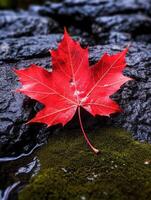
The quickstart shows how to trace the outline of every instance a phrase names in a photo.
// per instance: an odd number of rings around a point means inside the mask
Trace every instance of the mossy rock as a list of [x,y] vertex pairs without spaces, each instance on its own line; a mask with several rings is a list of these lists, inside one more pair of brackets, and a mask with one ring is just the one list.
[[97,148],[101,149],[101,153],[97,156],[92,153],[87,147],[79,130],[73,131],[64,131],[50,139],[49,143],[37,153],[41,163],[41,170],[39,174],[31,180],[29,184],[19,193],[19,200],[95,200],[149,200],[151,196],[151,144],[143,144],[133,140],[130,134],[119,129],[115,128],[102,128],[104,129],[92,131],[90,138]]

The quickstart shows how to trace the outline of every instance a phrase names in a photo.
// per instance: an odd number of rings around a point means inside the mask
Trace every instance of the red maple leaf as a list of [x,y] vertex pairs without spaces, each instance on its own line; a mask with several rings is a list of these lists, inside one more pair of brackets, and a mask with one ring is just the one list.
[[22,84],[22,88],[17,90],[22,93],[27,95],[33,99],[37,100],[46,106],[31,120],[28,122],[37,122],[44,123],[50,126],[60,123],[64,125],[72,119],[77,109],[81,128],[85,138],[89,146],[95,153],[99,153],[98,149],[94,148],[90,142],[84,130],[81,119],[80,112],[80,107],[82,107],[94,116],[99,115],[108,116],[112,113],[121,111],[120,106],[109,97],[120,88],[120,86],[130,79],[130,78],[123,76],[122,72],[126,64],[125,58],[127,50],[127,48],[123,50],[123,51],[111,56],[105,53],[99,61],[94,65],[90,67],[88,59],[88,48],[83,49],[78,42],[75,42],[68,34],[66,30],[65,31],[64,36],[57,50],[50,51],[52,58],[52,66],[53,64],[52,72],[49,72],[39,66],[33,64],[29,68],[20,70],[15,70],[15,72],[19,77],[20,81]]

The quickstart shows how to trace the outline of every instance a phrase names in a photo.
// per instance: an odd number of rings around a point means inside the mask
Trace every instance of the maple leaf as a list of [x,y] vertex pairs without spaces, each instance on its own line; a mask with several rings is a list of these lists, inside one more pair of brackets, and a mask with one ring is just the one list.
[[90,67],[88,59],[88,48],[81,48],[80,44],[74,41],[65,30],[64,36],[58,47],[59,49],[50,51],[52,58],[52,72],[49,72],[39,66],[33,64],[28,69],[15,70],[15,72],[18,76],[20,81],[22,84],[22,88],[18,89],[17,91],[27,95],[45,105],[45,107],[40,111],[37,114],[29,123],[36,122],[44,123],[50,126],[60,123],[64,126],[68,122],[72,119],[77,109],[78,109],[79,122],[85,139],[90,147],[96,154],[100,151],[94,147],[89,140],[84,130],[80,113],[80,107],[82,107],[94,116],[99,115],[108,116],[112,113],[121,111],[120,106],[109,97],[119,89],[121,85],[131,79],[125,76],[121,73],[126,65],[125,59],[127,48],[120,52],[114,55],[109,55],[105,53],[96,64]]

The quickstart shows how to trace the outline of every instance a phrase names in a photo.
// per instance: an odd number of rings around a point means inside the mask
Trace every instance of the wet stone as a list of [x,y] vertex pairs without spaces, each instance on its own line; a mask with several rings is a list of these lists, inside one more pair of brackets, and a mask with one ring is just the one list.
[[137,36],[135,35],[144,34],[150,33],[151,29],[151,18],[145,15],[141,14],[125,14],[123,15],[106,16],[102,16],[95,19],[93,24],[92,25],[92,29],[93,33],[97,35],[99,37],[101,37],[102,33],[107,33],[111,31],[123,32],[126,33],[131,34],[132,38],[134,38]]
[[86,17],[91,18],[96,18],[97,16],[110,15],[116,14],[133,13],[140,12],[151,15],[151,5],[150,0],[143,1],[139,0],[138,1],[132,0],[123,1],[117,0],[88,0],[90,1],[85,0],[79,1],[81,0],[65,0],[53,3],[51,1],[47,0],[44,6],[38,11],[44,14],[55,15],[53,14],[59,15],[76,16],[76,20],[77,19],[81,20]]
[[42,35],[34,37],[35,36],[26,37],[22,37],[18,42],[18,39],[16,38],[11,38],[3,40],[0,40],[0,60],[9,62],[19,60],[26,58],[26,59],[29,58],[41,57],[42,55],[47,56],[49,55],[49,49],[52,49],[57,47],[57,43],[61,40],[61,34],[53,34],[49,35]]
[[[56,20],[61,24],[64,20],[63,26],[71,27],[74,23],[74,29],[79,28],[79,26],[81,30],[89,32],[91,35],[95,35],[95,44],[102,44],[111,42],[110,37],[113,31],[116,31],[120,33],[125,33],[130,35],[130,41],[135,40],[139,41],[139,39],[147,42],[150,41],[150,37],[151,11],[151,4],[150,0],[143,1],[139,0],[140,1],[130,0],[126,1],[114,0],[109,0],[105,1],[99,0],[82,1],[72,0],[66,0],[53,3],[50,1],[46,1],[45,5],[37,8],[38,13],[43,16],[50,16]],[[35,10],[36,8],[33,7],[32,9]]]
[[[45,58],[50,53],[47,51],[57,45],[57,41],[61,36],[59,35],[53,36],[47,35],[49,36],[37,36],[37,38],[31,37],[24,37],[20,40],[14,39],[8,39],[4,42],[9,46],[9,50],[7,52],[0,48],[1,54],[1,60],[2,62],[0,72],[0,152],[0,156],[14,156],[23,152],[25,153],[29,151],[39,142],[41,143],[45,141],[47,133],[45,135],[46,130],[43,125],[27,125],[25,124],[29,119],[33,117],[37,110],[35,106],[35,102],[21,94],[16,93],[14,90],[20,86],[18,83],[17,78],[13,71],[13,67],[21,68],[26,66],[27,67],[31,64],[35,63],[50,68],[50,58],[42,59],[43,54]],[[4,43],[1,40],[0,43]],[[33,59],[37,56],[38,58]]]
[[[134,80],[130,81],[122,86],[120,90],[111,97],[119,103],[122,108],[124,112],[120,114],[116,117],[113,117],[113,122],[119,126],[120,123],[124,128],[133,133],[134,138],[143,141],[147,141],[151,143],[151,132],[150,134],[151,127],[150,122],[151,116],[150,107],[151,101],[150,90],[148,89],[150,86],[151,64],[151,57],[150,55],[151,45],[147,45],[139,43],[132,43],[129,50],[127,57],[127,61],[128,67],[124,70],[124,74],[130,77],[134,78]],[[95,63],[104,52],[115,53],[118,51],[123,49],[124,47],[116,45],[105,45],[103,46],[95,46],[95,48],[90,48],[90,59],[92,63]]]
[[50,18],[46,17],[42,17],[35,14],[31,12],[21,11],[16,12],[10,11],[0,11],[0,39],[15,38],[21,37],[24,36],[45,35],[48,34],[53,31],[54,33],[57,28],[58,30],[58,26],[57,22]]

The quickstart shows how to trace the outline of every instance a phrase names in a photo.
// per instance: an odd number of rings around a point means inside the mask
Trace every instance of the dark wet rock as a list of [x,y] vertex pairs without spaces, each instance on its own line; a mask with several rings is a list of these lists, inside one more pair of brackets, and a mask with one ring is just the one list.
[[[12,88],[13,90],[17,84],[15,77],[15,75],[11,72],[9,68],[5,66],[6,67],[1,67],[0,74],[0,148],[1,156],[4,152],[6,153],[7,152],[8,145],[9,143],[13,144],[17,143],[17,139],[18,141],[21,136],[21,133],[24,132],[24,133],[28,131],[26,127],[23,123],[25,121],[29,118],[30,112],[31,111],[30,104],[28,106],[25,102],[25,97],[22,96],[14,93],[15,92],[11,92]],[[18,130],[20,125],[20,131]],[[3,148],[5,144],[5,150]],[[18,133],[16,132],[19,131]]]
[[59,30],[57,22],[50,18],[44,17],[39,16],[31,12],[21,11],[16,12],[12,11],[0,11],[0,39],[19,37],[25,36],[44,35],[48,34],[53,31],[54,33],[57,27]]
[[34,105],[36,104],[28,98],[20,94],[18,94],[11,90],[17,89],[16,88],[18,87],[18,83],[15,75],[8,66],[1,66],[0,71],[0,157],[5,156],[14,156],[20,154],[24,152],[25,153],[29,152],[37,143],[41,143],[45,141],[46,138],[44,126],[36,125],[30,125],[30,126],[25,124],[33,115],[35,112]]
[[143,1],[139,0],[138,1],[132,0],[123,1],[119,0],[88,0],[90,1],[84,0],[65,0],[53,3],[52,2],[47,0],[45,6],[43,6],[40,10],[40,7],[38,11],[44,14],[53,16],[54,15],[73,16],[77,17],[75,18],[80,21],[81,20],[86,18],[84,17],[92,18],[90,19],[95,18],[99,16],[118,14],[130,14],[138,12],[149,14],[151,14],[151,4],[150,0]]
[[[114,123],[116,123],[119,127],[119,124],[129,131],[133,133],[134,138],[142,141],[146,141],[151,142],[151,107],[150,109],[151,101],[151,78],[150,80],[151,72],[151,57],[150,53],[151,49],[151,44],[146,45],[145,43],[132,43],[129,50],[127,57],[127,67],[124,71],[124,74],[135,79],[128,82],[115,94],[111,97],[115,100],[120,104],[124,112],[124,113],[120,114],[116,117],[113,118]],[[99,58],[102,53],[106,52],[115,53],[120,50],[124,49],[124,46],[113,45],[109,44],[111,45],[97,46],[93,48],[90,48],[90,59],[92,63],[96,62]]]
[[50,58],[43,59],[43,54],[45,57],[49,54],[48,50],[54,48],[57,44],[57,40],[62,37],[60,35],[52,36],[48,35],[47,37],[43,36],[37,36],[37,38],[33,37],[23,38],[19,40],[15,39],[8,39],[4,41],[7,47],[8,51],[3,47],[3,41],[0,41],[1,45],[1,57],[0,59],[2,63],[0,70],[0,152],[0,156],[7,155],[11,152],[11,154],[22,152],[28,152],[38,141],[43,142],[45,138],[45,128],[42,126],[28,125],[24,124],[33,116],[36,111],[35,103],[28,98],[23,95],[15,93],[14,90],[19,87],[17,79],[13,72],[12,67],[16,67],[20,68],[23,67],[27,67],[33,63],[45,66],[46,67],[50,66]]
[[135,38],[137,34],[138,35],[150,33],[151,29],[151,18],[141,14],[129,14],[125,15],[121,15],[107,16],[102,16],[95,19],[93,24],[92,25],[92,31],[95,35],[96,33],[98,37],[101,37],[103,33],[108,33],[112,31],[120,32],[124,32],[130,34],[131,34],[132,38]]
[[138,29],[141,33],[146,32],[150,33],[151,18],[141,14],[127,14],[122,15],[106,16],[99,17],[95,19],[96,24],[98,24],[101,28],[102,26],[102,31],[104,31],[104,32],[112,30],[120,32],[128,32],[132,33],[137,31]]
[[10,39],[0,40],[0,60],[3,61],[7,61],[7,62],[19,60],[25,58],[33,58],[38,57],[44,55],[49,55],[49,49],[54,48],[57,46],[57,42],[60,41],[62,35],[58,34],[51,35],[44,35],[33,37],[35,36],[27,37],[22,37],[18,42],[18,39],[14,38]]
[[144,35],[140,35],[136,36],[135,40],[139,42],[142,42],[151,43],[151,34],[142,34]]
[[106,40],[107,41],[103,41],[103,43],[114,44],[130,44],[132,40],[132,37],[130,33],[120,32],[112,31],[107,35]]
[[150,95],[148,91],[149,90],[145,88],[146,83],[147,85],[148,83],[147,79],[145,83],[141,80],[138,82],[130,83],[124,86],[123,90],[120,90],[119,93],[118,93],[113,96],[116,101],[118,101],[123,108],[124,109],[124,113],[119,115],[117,119],[116,120],[122,124],[124,128],[133,133],[134,138],[144,142],[145,141],[147,141],[151,143],[151,136],[150,132],[151,128],[150,121],[151,117],[150,112],[150,108],[151,100]]
[[[150,34],[151,28],[151,2],[148,0],[144,1],[138,0],[140,1],[130,0],[126,1],[106,0],[105,1],[99,0],[92,0],[88,1],[84,0],[80,1],[74,0],[65,0],[53,3],[50,1],[46,1],[45,5],[41,7],[32,6],[29,10],[33,10],[35,12],[39,13],[43,16],[50,16],[56,20],[62,27],[67,26],[73,35],[78,33],[76,30],[82,30],[81,36],[84,37],[83,32],[89,33],[90,41],[94,40],[94,43],[90,45],[97,44],[101,44],[112,43],[111,38],[115,32],[117,33],[118,41],[125,39],[122,35],[123,33],[126,37],[126,39],[130,40],[139,41],[139,35],[142,42],[141,38],[145,38],[144,41],[150,41],[150,37],[145,36]],[[70,30],[74,23],[74,31]]]
[[[124,73],[138,80],[141,79],[144,81],[149,79],[151,72],[151,57],[150,52],[151,48],[151,44],[142,43],[138,42],[139,43],[134,42],[130,45],[127,57],[127,68],[126,68]],[[90,59],[93,63],[100,58],[100,55],[105,52],[111,53],[115,53],[121,50],[126,47],[127,47],[127,43],[121,45],[116,44],[102,45],[98,46],[90,47]]]

